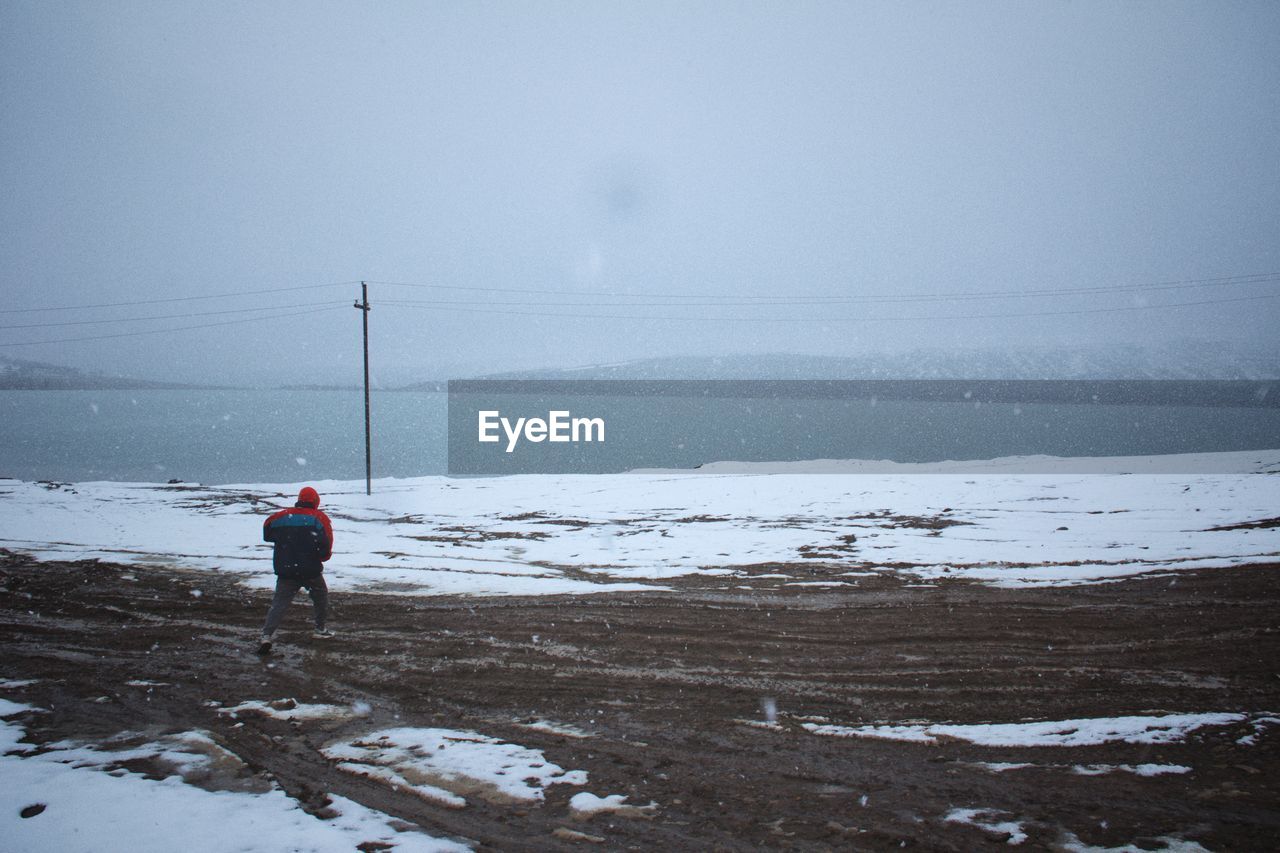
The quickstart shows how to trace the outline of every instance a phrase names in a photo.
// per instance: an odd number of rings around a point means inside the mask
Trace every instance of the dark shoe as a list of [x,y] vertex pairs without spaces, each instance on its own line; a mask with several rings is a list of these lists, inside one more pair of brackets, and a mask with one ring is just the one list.
[[260,643],[256,651],[257,655],[265,655],[269,654],[272,648],[272,641],[270,637],[264,634],[260,639]]

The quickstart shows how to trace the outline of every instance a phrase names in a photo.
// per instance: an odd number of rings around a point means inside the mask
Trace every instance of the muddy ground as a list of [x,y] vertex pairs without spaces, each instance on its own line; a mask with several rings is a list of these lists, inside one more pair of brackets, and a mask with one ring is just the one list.
[[[943,820],[955,808],[989,809],[984,821],[1019,821],[1030,849],[1071,843],[1159,849],[1173,839],[1188,839],[1214,850],[1271,850],[1280,838],[1280,726],[1257,729],[1250,723],[1198,729],[1180,743],[994,749],[952,740],[931,744],[817,736],[800,727],[807,717],[842,724],[909,721],[1006,722],[1167,712],[1280,712],[1280,566],[1190,571],[1070,589],[1006,590],[956,583],[914,589],[887,577],[856,589],[720,590],[693,579],[677,592],[524,599],[460,599],[334,594],[334,640],[314,640],[307,629],[310,603],[299,597],[268,659],[252,653],[269,594],[247,590],[227,575],[95,563],[38,563],[6,553],[0,562],[0,677],[43,680],[6,695],[50,710],[22,718],[31,741],[100,740],[127,730],[153,735],[201,728],[247,763],[234,778],[213,778],[203,784],[259,790],[272,778],[315,813],[324,814],[326,792],[341,794],[429,831],[493,850],[605,848],[698,850],[973,849],[1005,846],[1008,833]],[[339,770],[319,752],[326,743],[392,724],[469,729],[539,749],[561,768],[589,771],[588,790],[658,805],[649,815],[573,818],[567,800],[583,788],[554,784],[541,804],[514,803],[472,794],[465,809],[450,809]],[[367,718],[295,722],[219,714],[216,706],[284,698],[323,703],[369,703]],[[1126,772],[1079,776],[1073,765],[1188,765],[1190,773],[1145,777]],[[535,719],[575,726],[590,736],[574,737],[522,727]],[[777,702],[778,726],[760,727],[766,697]],[[1027,761],[1036,767],[998,773],[980,765]],[[134,679],[166,686],[127,686]]]

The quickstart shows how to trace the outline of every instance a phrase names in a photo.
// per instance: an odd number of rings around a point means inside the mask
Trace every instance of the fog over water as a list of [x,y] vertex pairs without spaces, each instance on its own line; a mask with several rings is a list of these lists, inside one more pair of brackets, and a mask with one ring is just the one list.
[[[1250,350],[1272,345],[1280,306],[1280,164],[1274,149],[1280,126],[1280,5],[1272,3],[538,3],[9,3],[0,6],[0,260],[6,285],[0,355],[165,380],[237,384],[354,383],[359,380],[358,284],[324,285],[370,279],[375,379],[388,382],[664,356],[787,353],[839,355],[932,348],[1157,345],[1188,337]],[[26,309],[145,301],[140,305],[14,313]],[[803,295],[856,301],[726,300]],[[244,291],[280,291],[174,302],[151,301]],[[982,296],[902,302],[901,296]]]

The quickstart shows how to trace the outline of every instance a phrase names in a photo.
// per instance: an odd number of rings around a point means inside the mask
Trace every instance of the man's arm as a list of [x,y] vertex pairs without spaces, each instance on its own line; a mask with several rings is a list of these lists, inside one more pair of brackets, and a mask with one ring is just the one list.
[[267,542],[275,542],[275,532],[272,525],[275,520],[283,514],[282,512],[277,512],[268,517],[263,524],[263,540]]
[[322,562],[328,561],[332,555],[333,541],[333,534],[330,520],[324,512],[318,512],[319,516],[322,522],[324,530],[324,543],[323,552],[321,558]]

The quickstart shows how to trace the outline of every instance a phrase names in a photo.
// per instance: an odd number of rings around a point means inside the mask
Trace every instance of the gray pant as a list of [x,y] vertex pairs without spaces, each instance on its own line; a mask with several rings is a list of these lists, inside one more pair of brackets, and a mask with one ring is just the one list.
[[277,576],[275,591],[263,631],[264,636],[271,636],[279,626],[289,605],[299,590],[305,587],[308,591],[314,606],[315,625],[317,630],[324,630],[327,613],[327,586],[322,575],[307,579],[296,579]]

